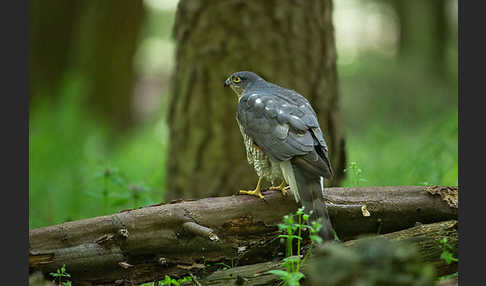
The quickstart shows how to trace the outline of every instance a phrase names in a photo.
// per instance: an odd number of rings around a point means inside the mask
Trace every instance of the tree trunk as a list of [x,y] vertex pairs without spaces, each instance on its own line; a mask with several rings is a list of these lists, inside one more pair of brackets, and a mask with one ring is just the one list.
[[175,71],[173,76],[169,115],[170,142],[167,172],[168,188],[167,198],[198,198],[232,194],[239,190],[254,187],[257,178],[253,169],[248,165],[242,138],[235,119],[237,99],[231,90],[222,88],[224,80],[234,72],[244,70],[254,71],[267,80],[296,91],[308,98],[315,109],[330,150],[331,161],[337,175],[331,185],[336,185],[342,177],[344,165],[344,141],[340,124],[336,68],[336,53],[332,20],[332,5],[330,0],[308,1],[219,1],[183,0],[179,2],[174,29],[174,35],[177,46]]
[[402,60],[407,61],[414,60],[414,63],[420,65],[425,69],[435,73],[440,76],[445,76],[447,37],[448,28],[446,18],[446,0],[429,0],[425,1],[419,0],[394,0],[392,3],[398,17],[400,31],[399,44],[399,54]]
[[[74,280],[87,280],[98,283],[127,279],[140,282],[148,276],[161,279],[167,274],[174,276],[187,274],[188,270],[205,270],[205,263],[224,262],[230,265],[232,261],[240,265],[262,262],[277,257],[281,247],[279,242],[277,224],[281,222],[283,215],[296,212],[297,205],[291,195],[284,197],[278,192],[265,193],[265,200],[243,195],[239,196],[209,198],[195,201],[177,202],[141,208],[110,215],[29,230],[29,266],[34,269],[40,268],[46,273],[54,271],[65,263]],[[362,188],[327,188],[327,196],[331,219],[341,239],[365,233],[384,233],[413,226],[416,222],[427,223],[457,219],[457,188],[446,187],[366,187]]]
[[81,13],[81,1],[50,0],[52,1],[32,0],[29,4],[29,82],[30,86],[29,101],[36,100],[40,97],[46,97],[55,98],[59,95],[61,82],[64,74],[69,65],[70,59],[70,50],[72,46],[73,30],[74,25],[79,18]]
[[39,97],[46,96],[56,97],[60,96],[66,80],[82,80],[83,86],[83,104],[88,105],[86,109],[118,131],[122,130],[130,126],[134,119],[132,106],[134,82],[135,78],[133,61],[145,14],[145,9],[142,1],[42,1],[36,0],[30,4],[30,96],[34,103]]
[[75,28],[76,36],[73,47],[73,70],[82,74],[87,84],[86,97],[86,103],[101,120],[113,126],[115,130],[123,130],[132,125],[134,120],[133,99],[135,76],[133,60],[138,44],[145,13],[143,1],[89,1],[84,3],[83,15]]

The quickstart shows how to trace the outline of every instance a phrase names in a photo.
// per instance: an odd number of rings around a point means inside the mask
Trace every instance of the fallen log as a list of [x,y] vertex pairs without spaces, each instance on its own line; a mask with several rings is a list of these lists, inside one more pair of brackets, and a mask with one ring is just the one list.
[[[441,246],[440,240],[447,237],[452,249],[453,255],[457,257],[458,244],[457,221],[452,219],[451,221],[440,222],[426,225],[421,225],[400,231],[372,237],[376,239],[383,239],[395,241],[405,241],[414,244],[418,251],[421,259],[425,262],[431,263],[434,267],[438,276],[449,274],[456,272],[458,266],[456,262],[449,264],[445,263],[440,257],[443,250]],[[199,281],[201,285],[213,286],[236,285],[243,285],[239,282],[244,282],[244,286],[259,285],[278,285],[279,279],[274,275],[267,272],[271,270],[284,270],[285,268],[281,262],[264,262],[255,264],[237,267],[222,271],[217,271]],[[326,276],[333,275],[328,273],[324,274],[325,270],[319,262],[329,258],[324,255],[328,252],[317,249],[312,254],[308,264],[303,265],[302,271],[310,278],[304,285],[322,285],[322,281],[313,283],[319,275]],[[361,239],[344,242],[344,246],[353,248]],[[344,275],[356,275],[357,273],[350,272]],[[313,265],[320,266],[318,269],[312,269]],[[351,267],[348,262],[347,267]],[[346,285],[355,285],[347,283]]]
[[[211,198],[192,201],[178,201],[150,206],[109,215],[33,229],[29,231],[29,265],[32,270],[39,269],[46,273],[53,271],[65,264],[74,281],[88,281],[94,284],[111,283],[117,281],[128,281],[139,283],[163,278],[166,274],[173,276],[180,276],[196,270],[204,270],[207,262],[233,262],[239,265],[261,262],[275,257],[280,248],[277,226],[283,215],[295,212],[298,206],[292,196],[283,197],[279,192],[266,192],[264,200],[245,195]],[[457,218],[457,187],[396,186],[392,187],[326,188],[326,199],[329,205],[329,212],[338,235],[343,239],[366,233],[385,233],[412,227],[416,222],[429,223]]]
[[441,280],[437,283],[437,286],[458,286],[458,278],[451,278],[447,279]]

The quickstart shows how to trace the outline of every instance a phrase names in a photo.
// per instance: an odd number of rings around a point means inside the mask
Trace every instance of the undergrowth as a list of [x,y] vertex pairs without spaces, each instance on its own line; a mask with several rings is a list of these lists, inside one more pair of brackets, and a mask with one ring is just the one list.
[[63,265],[60,269],[59,267],[56,272],[51,272],[50,275],[55,278],[55,280],[58,286],[71,286],[72,284],[72,282],[68,279],[72,276],[66,271],[66,267],[64,263]]
[[[308,214],[304,213],[304,207],[300,207],[296,212],[295,215],[285,215],[282,223],[278,225],[279,229],[285,234],[278,235],[286,245],[286,256],[283,260],[283,264],[287,270],[271,270],[267,272],[277,276],[289,286],[296,286],[300,285],[299,281],[304,278],[304,274],[300,270],[303,264],[310,254],[313,246],[322,243],[322,238],[317,234],[322,226],[318,221],[309,222],[309,218],[312,213],[312,211]],[[308,231],[311,244],[304,258],[300,252],[302,251],[303,231]],[[294,250],[294,240],[297,240],[297,245],[296,250]]]

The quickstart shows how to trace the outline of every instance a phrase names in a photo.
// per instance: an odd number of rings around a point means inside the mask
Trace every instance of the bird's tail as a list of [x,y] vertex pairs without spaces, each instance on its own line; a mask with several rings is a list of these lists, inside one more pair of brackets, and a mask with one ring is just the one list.
[[330,241],[334,240],[334,230],[331,223],[325,201],[323,197],[323,184],[321,184],[322,177],[309,174],[302,165],[291,162],[299,199],[301,200],[305,212],[307,213],[312,209],[312,214],[309,219],[312,221],[320,219],[322,226],[319,232],[319,236],[325,241]]

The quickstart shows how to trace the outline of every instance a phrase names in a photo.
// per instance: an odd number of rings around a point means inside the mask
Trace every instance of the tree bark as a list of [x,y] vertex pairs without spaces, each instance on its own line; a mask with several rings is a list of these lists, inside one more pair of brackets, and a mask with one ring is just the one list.
[[[145,281],[149,275],[155,279],[162,279],[167,274],[174,276],[187,274],[189,270],[205,270],[205,262],[236,262],[240,265],[261,262],[277,256],[280,249],[277,224],[281,222],[283,215],[295,212],[298,206],[291,195],[284,197],[278,192],[267,192],[264,200],[244,195],[238,196],[210,198],[194,201],[176,202],[124,211],[115,214],[29,230],[29,264],[32,269],[41,268],[44,273],[50,272],[65,264],[74,280],[85,280],[100,284],[118,280]],[[451,187],[407,187],[328,188],[326,198],[329,203],[329,212],[338,235],[344,240],[355,235],[380,231],[384,233],[411,227],[417,222],[428,223],[453,219],[457,219],[457,188]]]
[[[392,240],[410,241],[415,244],[419,251],[421,257],[425,262],[429,262],[433,264],[439,276],[453,273],[457,271],[457,263],[446,264],[440,257],[442,250],[440,242],[442,238],[447,237],[451,246],[453,246],[453,254],[457,257],[458,242],[457,221],[453,220],[449,221],[441,222],[431,224],[418,226],[408,229],[374,237]],[[270,270],[286,270],[281,262],[266,262],[232,268],[224,271],[217,271],[200,281],[201,284],[209,286],[238,285],[238,281],[245,281],[245,286],[258,285],[279,285],[279,279],[274,275],[267,273]],[[325,259],[318,251],[314,251],[315,255],[311,255],[309,262],[316,259]],[[360,240],[354,240],[343,243],[347,247],[352,247]],[[310,282],[305,283],[305,285],[312,285],[312,278],[314,274],[310,274]],[[304,264],[302,271],[307,272],[308,266]]]
[[342,177],[344,166],[344,140],[340,123],[336,67],[336,53],[332,20],[332,4],[330,0],[307,1],[219,1],[183,0],[179,2],[174,29],[174,36],[176,43],[176,67],[173,76],[169,113],[170,143],[167,169],[168,199],[181,198],[198,198],[231,194],[240,189],[247,189],[255,185],[257,178],[253,169],[248,165],[242,138],[235,119],[237,99],[231,90],[223,89],[223,81],[234,72],[244,70],[254,71],[267,80],[297,91],[310,100],[316,112],[329,147],[332,164],[336,172],[336,179],[329,184],[336,185]]
[[438,282],[438,286],[458,286],[458,278],[447,278],[449,279],[445,279]]

